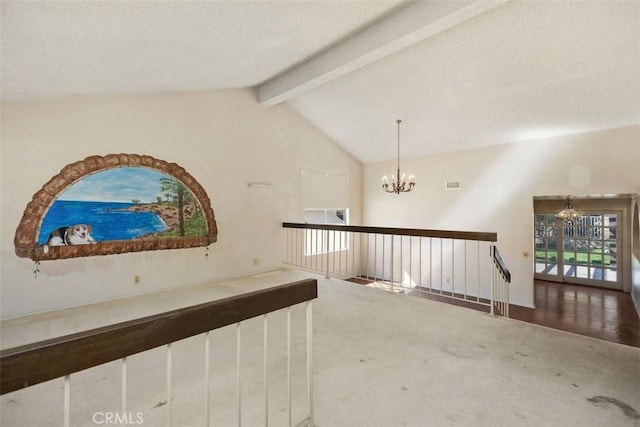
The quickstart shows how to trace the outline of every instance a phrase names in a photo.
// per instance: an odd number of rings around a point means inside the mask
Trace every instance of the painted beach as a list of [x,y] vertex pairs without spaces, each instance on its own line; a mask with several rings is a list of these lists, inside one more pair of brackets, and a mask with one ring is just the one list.
[[[86,224],[92,227],[91,235],[97,242],[155,237],[206,236],[207,228],[202,210],[193,194],[180,183],[168,175],[152,170],[134,167],[125,167],[103,171],[89,176],[74,184],[59,196],[52,205],[43,220],[38,237],[38,244],[42,245],[47,243],[50,235],[55,230],[79,224]],[[181,216],[178,206],[182,206],[183,210]]]
[[133,203],[71,201],[56,200],[43,221],[38,239],[38,244],[46,244],[51,232],[58,228],[81,223],[92,225],[92,236],[96,241],[125,240],[136,238],[148,234],[166,231],[169,226],[158,213],[150,210],[130,210],[137,205]]

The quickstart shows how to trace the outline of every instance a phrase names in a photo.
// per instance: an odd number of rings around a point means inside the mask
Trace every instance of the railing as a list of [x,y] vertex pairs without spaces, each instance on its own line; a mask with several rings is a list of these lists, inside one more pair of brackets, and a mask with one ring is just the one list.
[[293,223],[286,222],[282,224],[285,230],[286,250],[283,263],[312,271],[320,271],[327,277],[358,278],[365,282],[373,282],[369,286],[381,287],[393,292],[424,292],[488,307],[492,315],[497,310],[502,316],[508,316],[508,287],[510,279],[498,270],[499,266],[494,260],[494,251],[497,233],[436,230]]
[[493,246],[493,259],[495,267],[494,272],[495,277],[493,281],[493,291],[496,296],[494,299],[496,307],[495,308],[498,312],[500,314],[505,317],[509,317],[509,285],[511,281],[511,275],[504,261],[500,255],[497,247]]
[[206,425],[210,425],[210,408],[209,383],[210,379],[209,332],[227,325],[236,325],[236,403],[238,426],[242,423],[241,374],[241,327],[244,320],[263,315],[264,344],[264,425],[268,425],[268,384],[267,359],[268,313],[286,308],[288,425],[292,425],[291,408],[291,306],[306,302],[306,346],[307,416],[299,425],[313,425],[312,340],[312,299],[317,298],[317,280],[308,279],[159,314],[5,350],[0,352],[0,394],[4,394],[60,377],[64,377],[64,426],[70,425],[70,374],[116,360],[121,360],[122,378],[121,390],[122,414],[127,414],[127,357],[157,347],[166,346],[166,425],[172,425],[172,343],[195,335],[204,334],[204,366],[205,386],[203,392],[203,408]]

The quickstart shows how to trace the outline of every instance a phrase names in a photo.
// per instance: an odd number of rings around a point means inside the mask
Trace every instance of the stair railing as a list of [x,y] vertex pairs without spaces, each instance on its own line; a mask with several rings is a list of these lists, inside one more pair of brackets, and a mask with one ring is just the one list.
[[166,425],[172,425],[172,402],[173,398],[172,381],[172,343],[196,335],[204,335],[205,373],[205,386],[203,392],[203,408],[206,425],[210,424],[210,399],[209,332],[228,325],[235,325],[236,335],[236,401],[238,426],[242,423],[241,374],[241,334],[243,321],[259,316],[263,316],[264,343],[264,424],[268,425],[268,382],[267,357],[268,314],[281,309],[287,309],[287,373],[288,425],[292,426],[291,365],[291,307],[302,303],[306,303],[306,366],[307,400],[306,417],[295,425],[313,426],[313,385],[312,300],[317,298],[317,280],[307,279],[137,319],[0,351],[0,394],[6,394],[56,378],[64,377],[64,426],[70,426],[70,378],[73,373],[116,360],[121,360],[122,372],[121,397],[121,412],[115,415],[126,422],[129,411],[127,407],[127,357],[157,347],[166,346]]
[[296,223],[284,222],[283,226],[285,243],[284,264],[310,271],[322,272],[325,276],[344,279],[355,278],[393,292],[423,292],[485,306],[493,314],[498,305],[501,316],[508,312],[508,280],[497,281],[506,276],[495,273],[494,250],[498,233],[399,228]]

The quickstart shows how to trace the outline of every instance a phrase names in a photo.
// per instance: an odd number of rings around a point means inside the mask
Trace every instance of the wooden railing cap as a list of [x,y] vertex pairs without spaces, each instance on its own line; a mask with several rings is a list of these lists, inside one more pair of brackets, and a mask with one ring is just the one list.
[[345,225],[317,224],[283,222],[283,228],[309,229],[328,230],[347,232],[353,232],[375,234],[412,236],[417,237],[430,237],[450,239],[497,242],[497,233],[493,232],[454,231],[450,230],[436,230],[408,228],[381,227]]
[[0,351],[0,395],[10,392],[138,353],[225,326],[262,315],[317,298],[317,279],[307,279],[175,310],[107,326]]

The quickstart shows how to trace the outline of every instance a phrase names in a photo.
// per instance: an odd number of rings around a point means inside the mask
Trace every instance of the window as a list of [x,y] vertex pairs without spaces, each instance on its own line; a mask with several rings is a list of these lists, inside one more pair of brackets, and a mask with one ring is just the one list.
[[[306,230],[305,235],[305,256],[314,255],[345,250],[348,250],[349,237],[347,232],[328,230]],[[348,208],[340,209],[305,209],[305,224],[314,224],[348,225]]]
[[632,205],[630,196],[623,194],[614,196],[577,196],[573,201],[574,208],[581,213],[581,217],[571,223],[564,223],[554,217],[562,207],[563,203],[560,197],[552,196],[534,197],[534,214],[535,264],[534,277],[538,279],[624,290],[629,282],[630,270],[624,255],[630,246],[628,240],[622,238],[630,233],[630,225],[625,221]]
[[558,260],[557,256],[558,240],[558,226],[555,214],[535,214],[535,263],[536,273],[549,274],[558,274],[557,266]]

